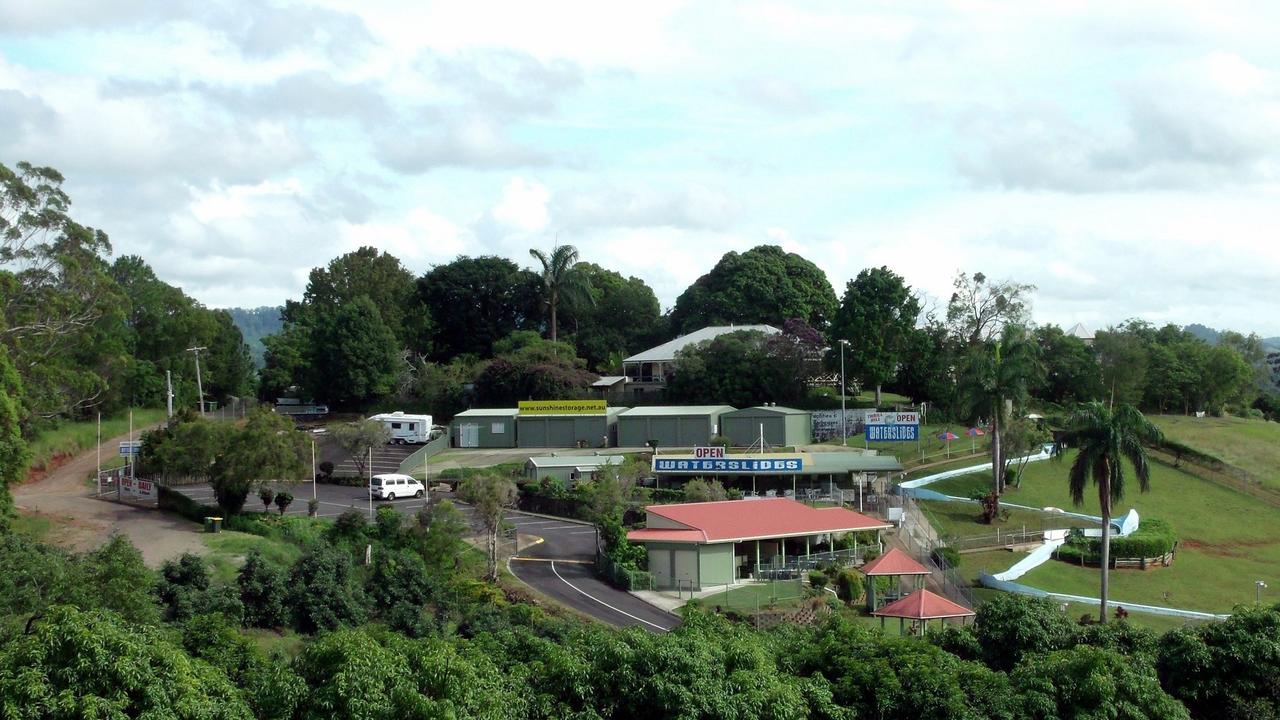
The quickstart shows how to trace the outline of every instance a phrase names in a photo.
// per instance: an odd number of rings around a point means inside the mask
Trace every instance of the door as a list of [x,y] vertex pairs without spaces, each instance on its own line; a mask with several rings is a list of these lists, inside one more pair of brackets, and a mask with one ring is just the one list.
[[480,426],[477,424],[462,424],[459,429],[459,445],[463,448],[475,448],[479,447],[479,432]]

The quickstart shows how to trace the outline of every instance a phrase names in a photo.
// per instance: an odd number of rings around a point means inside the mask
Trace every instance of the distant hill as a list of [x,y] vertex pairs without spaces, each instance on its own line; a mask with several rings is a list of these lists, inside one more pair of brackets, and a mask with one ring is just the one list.
[[[1184,327],[1185,331],[1202,340],[1212,345],[1218,344],[1224,331],[1220,331],[1197,323],[1193,323]],[[1280,351],[1280,337],[1263,338],[1262,343],[1273,351]]]
[[250,309],[242,308],[231,308],[227,309],[236,325],[241,331],[245,341],[249,346],[256,366],[261,368],[263,364],[264,347],[261,339],[282,330],[281,307],[264,306]]

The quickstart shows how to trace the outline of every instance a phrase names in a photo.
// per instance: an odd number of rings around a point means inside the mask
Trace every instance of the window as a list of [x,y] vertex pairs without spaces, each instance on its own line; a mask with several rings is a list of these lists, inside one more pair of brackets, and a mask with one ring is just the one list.
[[401,423],[396,422],[392,422],[394,423],[391,423],[391,427],[396,430],[401,429]]
[[501,422],[495,422],[491,424],[491,434],[505,434],[505,424]]
[[409,423],[408,426],[408,430],[412,431],[415,430],[416,424],[417,423]]

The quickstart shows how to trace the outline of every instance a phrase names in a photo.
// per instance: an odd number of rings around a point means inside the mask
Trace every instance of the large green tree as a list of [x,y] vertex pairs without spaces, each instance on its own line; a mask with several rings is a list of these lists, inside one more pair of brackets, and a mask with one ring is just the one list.
[[541,275],[544,303],[548,309],[549,317],[550,338],[553,343],[558,340],[558,314],[562,302],[575,305],[587,305],[592,301],[588,276],[578,270],[579,254],[577,248],[571,245],[555,245],[548,254],[540,249],[530,249],[530,255],[541,264]]
[[96,349],[98,343],[118,336],[113,323],[101,323],[119,309],[121,300],[102,258],[112,251],[106,233],[78,224],[69,214],[71,199],[62,189],[63,178],[56,170],[20,162],[15,171],[0,163],[0,336],[25,387],[23,413],[45,418],[83,414],[99,404],[108,384],[98,371],[104,354]]
[[[885,267],[865,269],[853,280],[849,281],[832,325],[830,336],[834,341],[848,340],[844,359],[866,386],[875,387],[875,404],[880,405],[882,385],[894,378],[902,355],[921,310],[920,302],[902,277]],[[832,350],[833,359],[839,356],[838,347]]]
[[1162,439],[1161,431],[1151,423],[1132,405],[1122,405],[1114,411],[1101,403],[1095,402],[1082,405],[1067,418],[1065,430],[1055,439],[1054,455],[1060,456],[1069,447],[1076,452],[1068,474],[1069,489],[1074,503],[1081,506],[1088,485],[1091,480],[1097,490],[1102,520],[1101,559],[1100,621],[1106,623],[1107,615],[1111,521],[1113,504],[1123,499],[1126,488],[1125,461],[1131,464],[1141,492],[1146,492],[1150,486],[1150,469],[1144,444],[1156,443]]
[[660,304],[652,289],[638,277],[628,277],[591,263],[579,262],[574,270],[586,277],[592,302],[566,306],[560,314],[564,334],[570,335],[579,355],[587,361],[588,367],[606,374],[617,374],[621,368],[615,361],[656,344],[662,326]]
[[240,512],[249,493],[260,481],[290,482],[303,477],[307,467],[306,458],[310,450],[309,439],[296,429],[289,418],[264,409],[259,409],[249,414],[247,420],[232,433],[214,462],[211,482],[218,503],[228,514],[236,514]]
[[317,319],[310,333],[307,360],[310,370],[313,397],[337,404],[358,404],[387,395],[393,390],[400,364],[401,355],[393,332],[384,322],[375,304],[368,297],[360,296]]
[[21,418],[22,389],[21,380],[9,359],[7,349],[0,344],[0,534],[7,530],[13,511],[13,504],[10,489],[23,479],[30,454],[28,446],[23,437],[20,424]]
[[1025,402],[1030,388],[1036,384],[1042,370],[1036,345],[1022,325],[1006,325],[997,339],[978,343],[970,346],[964,358],[958,386],[962,404],[969,420],[988,419],[991,425],[991,443],[993,486],[993,508],[998,510],[998,499],[1004,487],[1005,454],[1001,442],[1004,429],[1014,412],[1021,409]]
[[678,297],[671,315],[672,330],[677,333],[688,333],[708,325],[749,324],[764,323],[778,325],[791,318],[799,318],[820,331],[825,329],[837,311],[838,305],[834,292],[824,272],[813,263],[797,254],[786,252],[779,246],[762,245],[740,253],[733,251],[725,254],[708,273],[697,280]]
[[486,256],[482,257],[461,257],[452,262],[434,267],[417,281],[417,299],[434,318],[430,356],[437,361],[448,362],[458,356],[467,354],[482,358],[493,357],[493,344],[516,330],[537,330],[540,326],[541,281],[537,275],[504,258]]
[[[362,297],[369,298],[383,322],[395,338],[394,347],[398,350],[421,342],[429,329],[429,315],[413,303],[414,277],[395,256],[367,245],[333,259],[323,268],[315,268],[311,271],[302,302],[302,312],[311,311],[327,314]],[[294,320],[300,309],[294,307],[289,310],[289,319]]]
[[1099,399],[1102,394],[1101,369],[1093,352],[1080,338],[1067,334],[1057,325],[1047,325],[1036,328],[1034,335],[1044,367],[1043,383],[1036,390],[1037,397],[1059,404],[1081,402]]
[[60,605],[32,623],[30,631],[11,640],[0,651],[0,715],[17,720],[68,720],[93,717],[126,717],[202,720],[251,720],[254,716],[238,690],[222,672],[201,661],[192,660],[161,630],[128,625],[110,613],[88,612]]

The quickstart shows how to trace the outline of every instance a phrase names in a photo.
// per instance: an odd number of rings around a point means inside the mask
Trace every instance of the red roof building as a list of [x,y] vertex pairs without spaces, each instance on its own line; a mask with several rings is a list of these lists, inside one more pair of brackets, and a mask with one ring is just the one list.
[[767,498],[754,500],[738,500],[647,506],[647,528],[630,531],[627,539],[640,542],[656,540],[687,543],[716,543],[803,536],[891,528],[890,524],[844,508],[815,508],[788,498]]
[[848,533],[868,531],[878,533],[875,542],[865,538],[863,547],[879,545],[878,531],[892,527],[889,523],[839,507],[815,508],[788,498],[759,499],[661,505],[646,507],[646,527],[628,532],[627,539],[645,545],[655,588],[699,589],[709,586],[726,585],[750,578],[761,579],[763,571],[798,571],[797,559],[810,557],[814,545],[830,547],[836,539]]
[[897,548],[892,548],[883,555],[867,563],[860,569],[865,576],[894,576],[929,575],[930,571],[903,551]]
[[910,620],[924,623],[933,619],[961,618],[975,616],[974,611],[926,589],[920,589],[873,612],[873,615],[881,617],[883,623],[885,617],[896,617],[903,621]]

